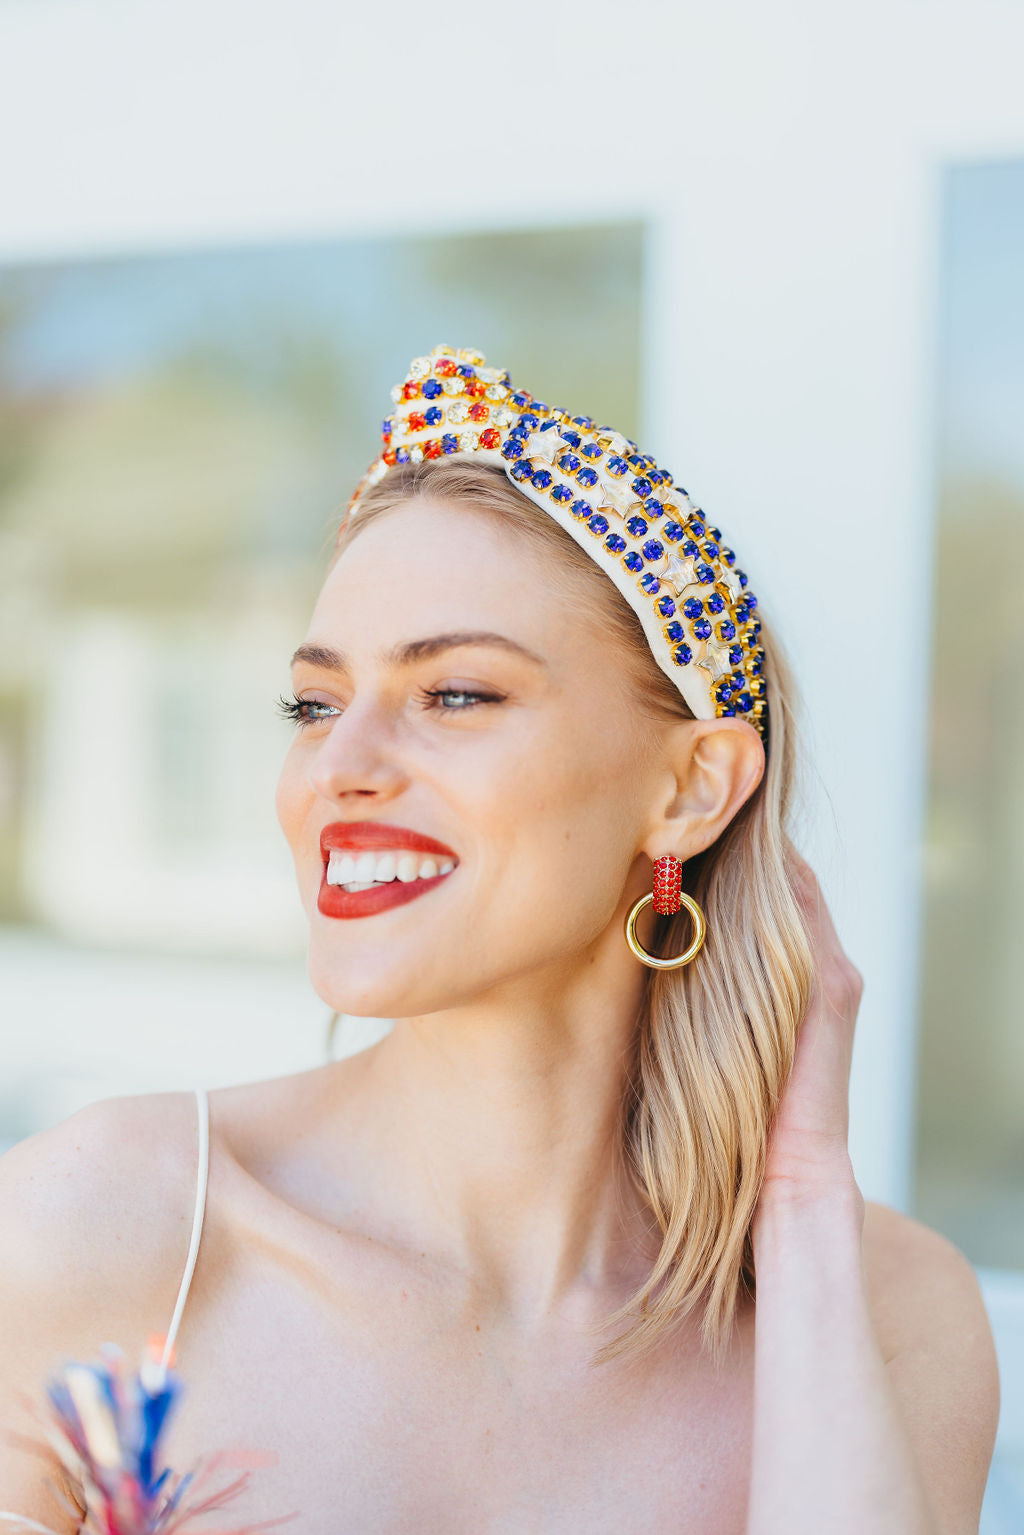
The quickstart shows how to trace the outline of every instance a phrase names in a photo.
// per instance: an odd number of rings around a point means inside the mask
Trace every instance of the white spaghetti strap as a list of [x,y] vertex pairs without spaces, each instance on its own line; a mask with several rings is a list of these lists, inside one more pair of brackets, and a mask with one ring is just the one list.
[[205,1088],[197,1086],[194,1090],[197,1102],[199,1141],[199,1157],[196,1198],[190,1244],[183,1276],[160,1363],[161,1372],[166,1370],[182,1316],[197,1258],[205,1210],[209,1168],[209,1104]]

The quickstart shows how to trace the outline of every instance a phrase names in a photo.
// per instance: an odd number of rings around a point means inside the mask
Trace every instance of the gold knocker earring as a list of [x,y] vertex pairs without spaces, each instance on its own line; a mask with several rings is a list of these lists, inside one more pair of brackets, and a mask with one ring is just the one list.
[[[682,863],[672,855],[665,855],[654,861],[654,891],[639,898],[630,911],[625,924],[625,939],[633,954],[645,964],[654,969],[673,969],[683,966],[694,959],[704,944],[707,929],[704,914],[697,902],[681,889]],[[635,925],[640,914],[652,901],[656,912],[667,915],[677,913],[684,904],[694,921],[694,936],[688,948],[678,957],[660,958],[649,953],[636,938]]]

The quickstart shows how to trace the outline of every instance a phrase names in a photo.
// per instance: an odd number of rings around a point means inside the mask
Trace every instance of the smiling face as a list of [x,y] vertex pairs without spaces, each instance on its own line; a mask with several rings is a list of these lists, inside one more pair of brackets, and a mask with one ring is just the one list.
[[[653,723],[638,710],[621,643],[564,592],[572,575],[497,518],[463,506],[421,498],[402,503],[370,522],[339,555],[318,597],[292,683],[303,713],[281,771],[276,804],[310,922],[310,974],[316,992],[337,1011],[379,1017],[410,1016],[452,1007],[534,972],[558,984],[593,961],[595,946],[632,964],[622,939],[620,912],[646,886],[638,853],[651,803],[666,780]],[[376,858],[395,853],[395,882],[389,864],[338,864],[341,857],[366,858],[366,847],[343,847],[371,821],[384,827],[369,839]],[[325,883],[325,847],[340,844],[333,877],[358,886],[383,877],[386,883],[363,894]],[[339,665],[329,666],[305,647],[334,652]]]

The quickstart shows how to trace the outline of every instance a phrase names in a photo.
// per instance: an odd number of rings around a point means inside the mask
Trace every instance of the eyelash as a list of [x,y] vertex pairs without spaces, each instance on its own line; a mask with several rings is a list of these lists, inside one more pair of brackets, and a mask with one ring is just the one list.
[[[426,709],[438,709],[445,713],[451,714],[466,712],[480,704],[502,702],[501,698],[464,689],[436,689],[421,691],[421,699],[438,700],[447,696],[458,696],[474,700],[469,705],[455,706],[431,702],[423,703]],[[282,717],[294,723],[300,728],[322,722],[331,716],[310,717],[306,711],[312,707],[328,709],[336,707],[319,700],[303,700],[294,695],[290,700],[282,695],[276,701],[275,706]]]

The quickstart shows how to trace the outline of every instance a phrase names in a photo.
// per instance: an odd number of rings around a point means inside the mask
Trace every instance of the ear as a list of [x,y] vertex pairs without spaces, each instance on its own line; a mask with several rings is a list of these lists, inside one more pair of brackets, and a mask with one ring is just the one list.
[[740,718],[727,717],[710,720],[681,720],[668,727],[665,738],[666,793],[662,804],[657,805],[642,850],[652,859],[670,852],[683,863],[710,846],[724,830],[760,783],[766,766],[762,739],[753,724]]

